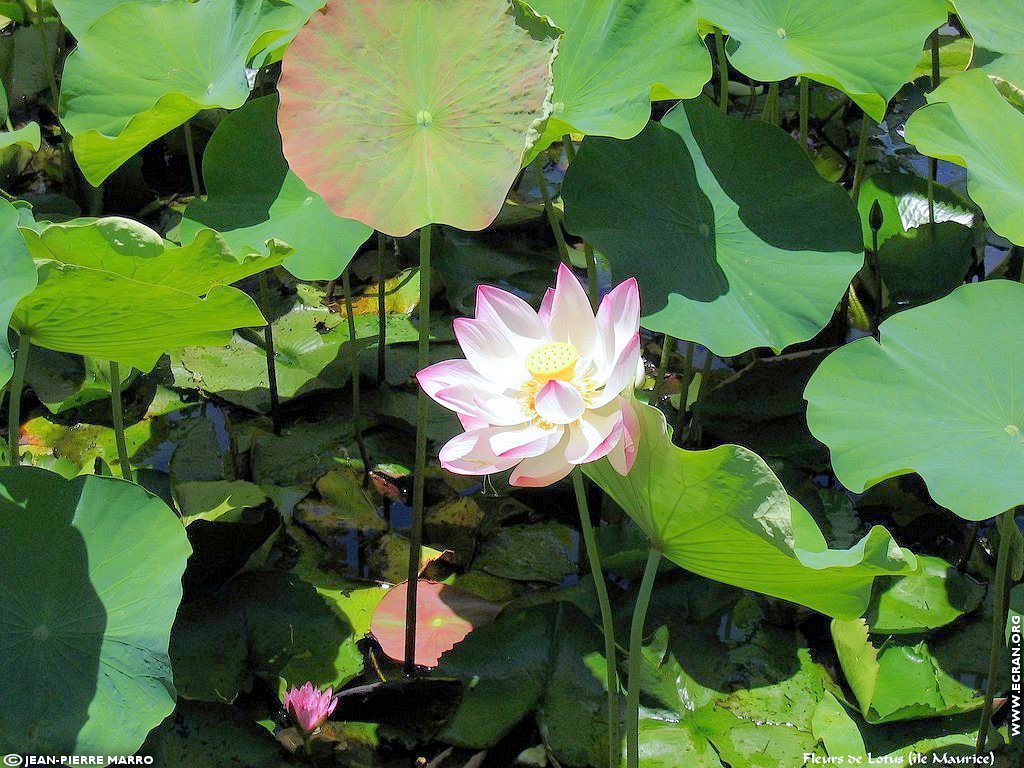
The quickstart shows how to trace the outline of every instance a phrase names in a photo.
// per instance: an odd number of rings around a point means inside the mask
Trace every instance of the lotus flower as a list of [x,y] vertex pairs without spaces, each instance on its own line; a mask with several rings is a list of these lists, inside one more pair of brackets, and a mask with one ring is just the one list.
[[296,724],[306,737],[316,731],[336,708],[338,700],[331,687],[322,692],[315,688],[311,682],[307,682],[300,687],[293,687],[287,691],[284,697],[284,705]]
[[549,289],[538,312],[516,296],[492,286],[478,287],[475,318],[456,318],[453,329],[466,359],[443,361],[419,372],[418,379],[425,392],[439,404],[456,412],[465,430],[440,449],[441,465],[455,474],[482,475],[513,469],[509,482],[518,486],[544,487],[567,476],[573,467],[607,457],[619,474],[627,475],[635,458],[640,426],[632,405],[633,383],[641,373],[639,328],[640,304],[638,286],[633,278],[620,284],[602,300],[596,318],[581,283],[564,264],[559,269],[555,289]]

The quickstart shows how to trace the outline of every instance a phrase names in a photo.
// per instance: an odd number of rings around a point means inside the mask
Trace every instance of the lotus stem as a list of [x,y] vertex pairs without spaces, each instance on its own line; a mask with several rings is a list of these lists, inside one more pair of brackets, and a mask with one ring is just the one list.
[[266,361],[273,433],[279,437],[282,432],[282,424],[278,384],[276,372],[276,355],[272,325],[269,317],[270,307],[269,289],[267,275],[264,271],[260,276],[260,297],[261,309],[267,320],[264,330]]
[[378,290],[377,301],[378,323],[377,358],[377,385],[382,385],[386,379],[386,343],[387,339],[386,316],[386,289],[385,266],[386,236],[381,232],[377,232],[378,278]]
[[680,380],[681,392],[680,402],[675,429],[673,433],[673,440],[677,445],[681,445],[683,441],[683,433],[685,426],[688,409],[687,401],[689,389],[694,373],[693,363],[695,352],[695,345],[690,343],[687,349],[684,368],[681,374]]
[[[587,291],[592,307],[596,311],[599,305],[598,267],[595,254],[591,245],[584,240],[583,245],[585,257],[588,282]],[[571,135],[565,134],[562,140],[567,160],[570,164],[574,161],[576,154]]]
[[125,480],[133,481],[125,434],[120,372],[118,363],[110,360],[109,367],[109,372],[111,396],[111,407],[113,426],[120,465],[121,475]]
[[771,82],[768,87],[768,91],[761,117],[762,120],[778,127],[780,123],[779,100],[779,86],[778,82]]
[[620,752],[617,659],[613,617],[608,591],[601,563],[600,554],[591,520],[582,470],[577,465],[571,474],[580,520],[582,534],[600,609],[606,664],[608,732],[609,748],[608,760],[609,768],[618,768]]
[[803,75],[800,79],[799,92],[799,139],[802,150],[807,153],[811,152],[808,145],[809,137],[809,79]]
[[370,462],[362,431],[361,404],[361,376],[356,328],[353,310],[351,283],[348,269],[343,272],[342,279],[349,335],[350,374],[352,381],[352,420],[356,443],[363,466],[363,486],[367,487],[369,480]]
[[993,602],[993,620],[985,698],[977,737],[975,754],[980,756],[984,751],[993,710],[1001,655],[1004,643],[1004,636],[1007,616],[1006,603],[1006,591],[1012,538],[1010,534],[1012,527],[1016,526],[1014,509],[1010,509],[1002,514],[997,525],[1000,536],[994,580],[995,584],[995,592]]
[[31,343],[26,333],[19,336],[18,346],[15,355],[15,367],[10,384],[10,394],[8,410],[8,437],[9,459],[10,465],[15,467],[20,465],[19,445],[20,441],[20,430],[21,402]]
[[714,36],[719,79],[719,105],[720,110],[723,114],[727,114],[729,105],[728,98],[728,64],[726,56],[724,41],[724,37],[721,29],[716,27],[714,31]]
[[662,350],[657,371],[655,384],[649,402],[650,405],[654,405],[661,396],[664,388],[672,349],[675,344],[675,339],[666,333],[664,336]]
[[659,550],[652,547],[649,552],[632,617],[629,650],[627,692],[627,768],[639,768],[639,713],[643,631],[661,555]]
[[856,152],[853,183],[851,194],[854,204],[858,203],[861,186],[863,182],[863,178],[870,119],[866,112],[863,112],[862,117],[859,139]]
[[202,194],[202,190],[191,126],[191,121],[186,121],[183,125],[184,139],[187,157],[193,190],[194,198],[199,199]]
[[568,248],[560,223],[558,222],[543,169],[543,161],[539,154],[533,161],[533,166],[539,187],[544,203],[544,210],[557,245],[561,260],[567,265],[571,266]]
[[[929,174],[927,182],[927,196],[930,233],[934,241],[935,212],[934,197],[934,187],[937,180],[938,162],[937,158],[929,158]],[[931,64],[930,83],[932,91],[941,83],[941,74],[939,50],[939,33],[937,28],[932,33],[929,39],[931,55]]]
[[[427,422],[429,402],[426,393],[420,388],[417,401],[413,502],[409,544],[404,671],[407,676],[412,675],[415,671],[417,597],[417,581],[420,568],[424,510],[424,500],[427,439]],[[420,229],[420,290],[418,310],[419,332],[418,357],[418,370],[422,370],[429,365],[430,283],[431,255],[431,224]]]

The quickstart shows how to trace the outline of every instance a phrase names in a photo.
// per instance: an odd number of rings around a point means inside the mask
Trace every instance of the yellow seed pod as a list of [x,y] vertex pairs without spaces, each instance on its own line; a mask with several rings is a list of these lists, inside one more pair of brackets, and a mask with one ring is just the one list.
[[537,381],[546,382],[555,379],[565,381],[570,381],[574,374],[575,366],[579,359],[579,352],[573,345],[561,342],[550,342],[542,345],[529,354],[526,359],[526,367],[529,372]]

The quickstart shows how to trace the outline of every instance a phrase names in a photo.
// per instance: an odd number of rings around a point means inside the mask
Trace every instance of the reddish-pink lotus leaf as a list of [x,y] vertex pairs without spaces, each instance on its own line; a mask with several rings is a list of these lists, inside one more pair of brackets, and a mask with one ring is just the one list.
[[[464,639],[473,629],[493,621],[504,606],[484,599],[466,591],[442,583],[420,580],[417,589],[417,607],[415,663],[420,666],[435,667],[442,655]],[[405,617],[408,582],[402,582],[391,589],[375,609],[371,623],[371,632],[387,656],[396,661],[404,661],[405,629]]]
[[484,229],[495,218],[528,150],[538,136],[537,127],[550,111],[551,65],[559,32],[518,0],[331,0],[323,11],[314,15],[291,45],[283,65],[278,120],[286,157],[292,170],[340,216],[360,221],[385,233],[400,237],[430,223],[444,223],[466,230]]

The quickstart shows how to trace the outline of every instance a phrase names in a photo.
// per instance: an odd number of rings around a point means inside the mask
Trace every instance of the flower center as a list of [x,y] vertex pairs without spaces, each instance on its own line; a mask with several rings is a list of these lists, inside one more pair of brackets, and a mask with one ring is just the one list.
[[574,374],[575,366],[579,359],[579,352],[573,345],[561,342],[551,342],[542,345],[534,350],[527,356],[525,364],[528,371],[536,380],[543,383],[552,380],[571,381]]

